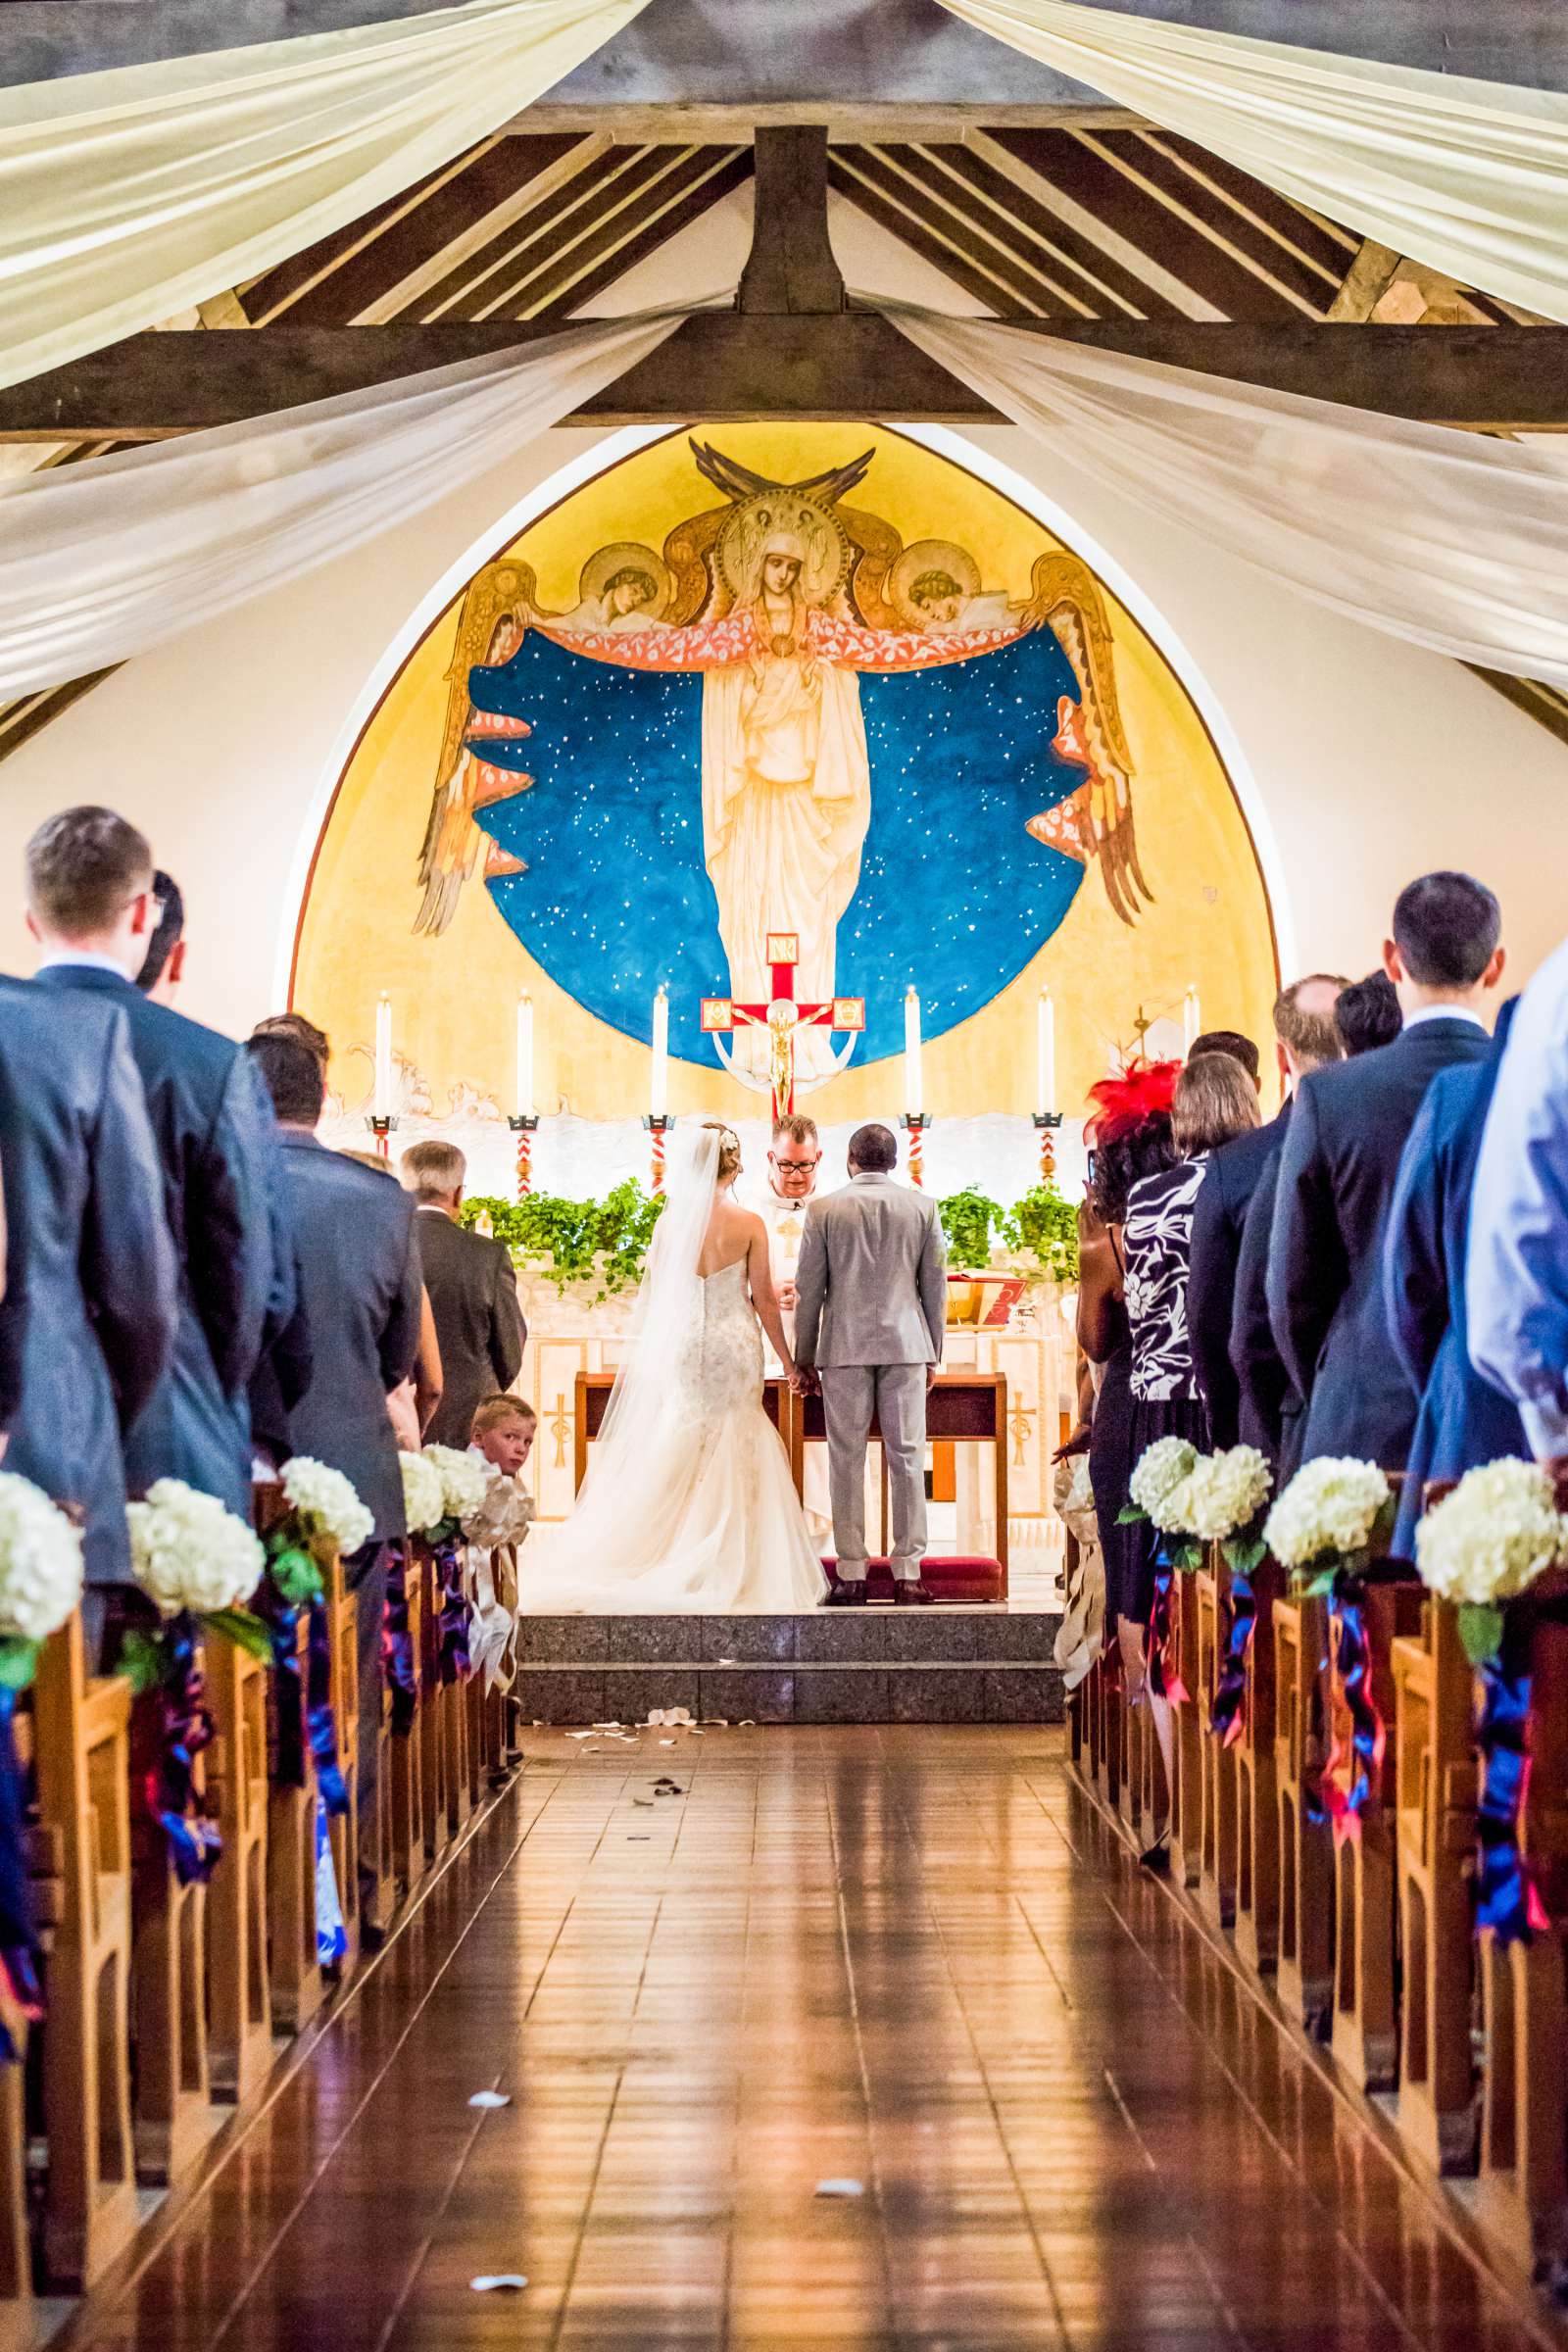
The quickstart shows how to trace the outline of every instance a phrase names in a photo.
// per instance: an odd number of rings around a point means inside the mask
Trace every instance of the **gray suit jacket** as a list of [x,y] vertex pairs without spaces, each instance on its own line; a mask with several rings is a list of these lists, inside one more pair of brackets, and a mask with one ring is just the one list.
[[881,1173],[857,1175],[847,1187],[808,1205],[797,1273],[796,1358],[802,1366],[857,1366],[941,1362],[946,1320],[947,1297],[945,1243],[935,1201]]

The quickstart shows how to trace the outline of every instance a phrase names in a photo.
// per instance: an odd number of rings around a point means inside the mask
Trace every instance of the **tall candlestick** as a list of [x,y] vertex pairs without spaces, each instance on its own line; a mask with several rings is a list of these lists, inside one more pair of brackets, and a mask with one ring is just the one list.
[[1054,1001],[1048,986],[1040,991],[1038,1013],[1038,1111],[1044,1117],[1055,1109],[1055,1053]]
[[1200,1019],[1199,994],[1196,986],[1190,986],[1186,993],[1183,1009],[1184,1053],[1190,1053],[1193,1045],[1200,1033]]
[[534,1115],[534,1061],[533,1007],[530,996],[525,991],[519,993],[516,1020],[516,1112],[520,1118]]
[[662,1120],[666,1115],[667,1100],[668,1027],[668,1000],[664,985],[661,984],[656,994],[653,1011],[650,1111],[653,1119]]
[[392,1012],[390,996],[384,992],[380,996],[376,1011],[374,1067],[373,1115],[378,1118],[391,1117],[393,1102]]
[[921,1058],[921,1011],[918,994],[912,984],[907,988],[905,1003],[905,1067],[906,1110],[912,1115],[924,1108]]

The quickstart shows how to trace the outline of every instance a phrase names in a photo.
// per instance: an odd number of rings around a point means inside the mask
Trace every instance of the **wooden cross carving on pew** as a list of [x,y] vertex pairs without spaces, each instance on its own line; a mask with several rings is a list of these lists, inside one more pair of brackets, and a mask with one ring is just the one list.
[[798,1029],[808,1025],[834,1031],[858,1033],[864,1031],[864,999],[839,997],[820,1003],[798,1003],[794,986],[799,957],[798,934],[765,934],[765,959],[770,967],[771,995],[767,1004],[713,998],[701,1000],[700,1023],[703,1034],[717,1036],[744,1027],[765,1028],[769,1036],[768,1085],[773,1122],[793,1114],[796,1106],[795,1052]]

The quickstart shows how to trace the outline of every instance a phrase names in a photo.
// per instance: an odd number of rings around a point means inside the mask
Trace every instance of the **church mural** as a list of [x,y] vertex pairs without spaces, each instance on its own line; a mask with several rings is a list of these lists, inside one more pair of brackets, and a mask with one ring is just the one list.
[[[667,990],[673,1107],[735,1107],[736,1089],[702,1022],[703,1000],[769,996],[768,935],[795,938],[797,999],[864,1001],[864,1031],[801,1030],[795,1073],[828,1119],[883,1111],[910,985],[919,993],[932,1109],[941,1117],[1033,1108],[1038,991],[1048,981],[1058,1008],[1058,1078],[1066,1104],[1150,1024],[1179,1027],[1182,997],[1196,987],[1207,1017],[1263,1033],[1275,977],[1267,899],[1230,779],[1180,680],[1085,561],[1020,508],[952,460],[885,427],[742,425],[667,436],[609,467],[497,550],[403,662],[344,769],[318,849],[298,941],[294,997],[339,1043],[332,1082],[347,1102],[368,1092],[375,996],[393,996],[401,1059],[432,1110],[512,1109],[511,1028],[519,986],[533,995],[539,1107],[616,1118],[644,1097],[655,989]],[[740,1027],[724,1050],[742,1076],[761,1077],[768,1038]]]

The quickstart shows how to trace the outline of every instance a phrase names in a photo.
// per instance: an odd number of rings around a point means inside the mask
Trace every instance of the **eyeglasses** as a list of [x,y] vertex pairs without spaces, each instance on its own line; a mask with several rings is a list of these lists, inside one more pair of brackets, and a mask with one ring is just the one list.
[[781,1159],[774,1157],[774,1165],[781,1174],[811,1173],[818,1164],[818,1159],[805,1160]]

